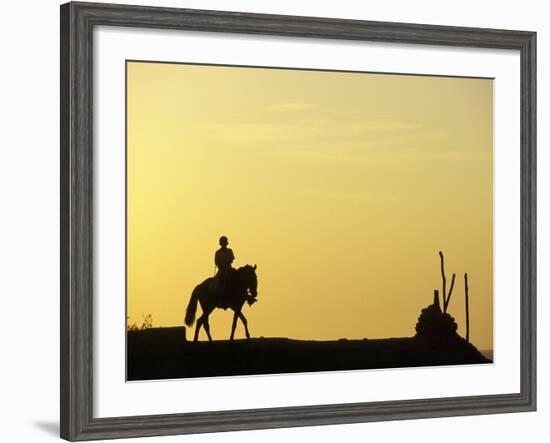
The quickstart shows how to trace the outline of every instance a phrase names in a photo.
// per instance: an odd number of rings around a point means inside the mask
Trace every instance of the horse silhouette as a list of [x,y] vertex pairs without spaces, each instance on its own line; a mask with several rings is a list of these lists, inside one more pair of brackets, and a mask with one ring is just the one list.
[[213,277],[207,279],[195,287],[190,298],[186,311],[185,318],[185,324],[190,327],[194,324],[198,302],[202,309],[202,314],[197,320],[194,337],[194,341],[197,341],[201,326],[204,328],[210,341],[212,340],[209,325],[209,316],[214,309],[219,308],[225,309],[229,308],[234,311],[230,340],[233,340],[237,322],[237,319],[241,319],[245,329],[246,337],[250,339],[250,335],[247,324],[247,320],[242,311],[242,307],[246,301],[250,306],[256,301],[257,293],[257,285],[256,266],[246,265],[230,272],[224,285],[224,291],[215,290],[213,283]]

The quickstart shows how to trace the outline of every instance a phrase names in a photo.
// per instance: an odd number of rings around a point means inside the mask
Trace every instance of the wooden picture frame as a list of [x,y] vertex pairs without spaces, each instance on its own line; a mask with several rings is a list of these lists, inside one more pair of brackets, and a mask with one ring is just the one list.
[[[70,441],[302,426],[435,417],[532,411],[536,409],[536,33],[531,32],[304,17],[88,3],[69,3],[61,6],[61,302],[61,437]],[[430,399],[392,401],[158,415],[98,418],[93,416],[93,234],[93,124],[92,78],[93,30],[98,25],[254,34],[308,38],[338,39],[453,46],[475,48],[513,49],[519,51],[521,59],[521,278],[520,304],[521,310],[521,387],[519,393]]]

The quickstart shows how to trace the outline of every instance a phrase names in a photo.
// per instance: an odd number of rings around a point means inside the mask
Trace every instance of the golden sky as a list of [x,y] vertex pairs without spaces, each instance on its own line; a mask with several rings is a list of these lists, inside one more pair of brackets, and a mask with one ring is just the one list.
[[[438,250],[445,253],[448,281],[453,271],[458,277],[449,310],[465,334],[463,272],[469,275],[471,340],[481,349],[492,349],[493,309],[493,191],[492,122],[493,84],[491,80],[437,77],[127,62],[127,225],[128,312],[130,324],[150,312],[154,326],[183,325],[184,312],[193,287],[214,273],[214,255],[220,235],[227,235],[236,257],[234,265],[258,264],[259,302],[244,309],[252,335],[309,339],[370,338],[412,336],[420,310],[432,302],[434,289],[441,287]],[[215,310],[209,321],[214,339],[229,338],[232,311]],[[240,322],[236,337],[245,336]]]

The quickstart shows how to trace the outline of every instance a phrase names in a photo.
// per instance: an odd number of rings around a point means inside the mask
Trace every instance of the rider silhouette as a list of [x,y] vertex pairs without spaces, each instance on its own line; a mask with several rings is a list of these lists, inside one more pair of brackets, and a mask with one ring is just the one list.
[[215,256],[215,265],[218,270],[216,275],[214,279],[214,288],[217,292],[219,289],[222,293],[226,284],[227,278],[232,270],[233,270],[232,263],[234,260],[234,255],[232,249],[228,248],[228,240],[226,236],[222,236],[219,240],[220,248],[216,251]]

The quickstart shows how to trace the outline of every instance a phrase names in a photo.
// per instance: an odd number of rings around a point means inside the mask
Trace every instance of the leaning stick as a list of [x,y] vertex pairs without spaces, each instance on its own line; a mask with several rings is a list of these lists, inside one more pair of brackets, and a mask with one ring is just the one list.
[[447,312],[447,310],[450,300],[453,291],[455,280],[456,275],[457,274],[453,273],[451,281],[450,289],[444,304],[444,312]]
[[442,280],[442,290],[443,304],[445,310],[446,302],[446,280],[444,266],[444,258],[443,254],[440,250],[439,252],[440,260],[440,264]]
[[465,300],[466,320],[466,341],[469,342],[469,312],[469,297],[468,278],[467,273],[464,274],[465,290]]

